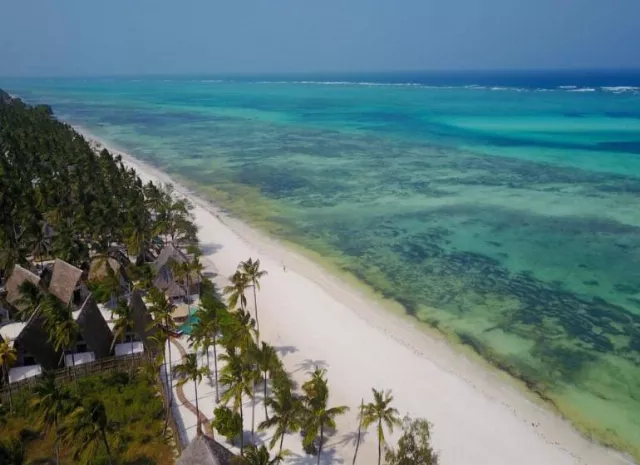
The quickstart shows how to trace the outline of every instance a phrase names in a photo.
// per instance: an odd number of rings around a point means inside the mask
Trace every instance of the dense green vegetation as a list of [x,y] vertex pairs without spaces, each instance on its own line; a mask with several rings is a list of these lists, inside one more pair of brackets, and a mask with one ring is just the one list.
[[189,218],[189,204],[184,200],[174,200],[171,189],[156,186],[151,183],[144,185],[133,169],[125,167],[119,155],[114,157],[106,148],[97,155],[84,138],[67,125],[53,118],[51,108],[44,106],[29,106],[16,99],[0,99],[0,253],[0,272],[7,275],[16,263],[27,264],[29,259],[40,260],[50,257],[56,257],[83,268],[95,254],[111,255],[128,265],[125,252],[143,259],[146,251],[158,244],[151,241],[160,235],[171,241],[195,242],[197,230]]
[[[142,373],[132,375],[116,372],[77,379],[77,383],[59,384],[49,377],[44,377],[35,392],[22,391],[14,397],[14,413],[0,412],[0,463],[8,465],[19,465],[31,463],[54,463],[58,455],[61,464],[147,464],[168,465],[173,463],[174,452],[163,436],[164,415],[162,401],[158,394],[154,378],[150,379]],[[16,460],[16,451],[21,451],[21,461]]]

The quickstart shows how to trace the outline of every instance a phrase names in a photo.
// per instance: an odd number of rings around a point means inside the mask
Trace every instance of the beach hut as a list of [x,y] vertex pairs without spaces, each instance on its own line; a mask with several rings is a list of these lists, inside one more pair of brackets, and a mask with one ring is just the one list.
[[129,303],[132,307],[134,320],[134,331],[145,348],[149,349],[149,338],[154,336],[155,332],[153,325],[153,320],[142,298],[142,294],[139,290],[135,290],[132,294]]
[[83,303],[89,292],[81,279],[83,272],[82,270],[60,259],[56,259],[54,265],[50,283],[48,289],[50,293],[54,295],[66,305],[78,305]]
[[88,296],[85,300],[80,309],[74,312],[74,317],[80,329],[80,336],[76,344],[77,353],[92,352],[95,358],[103,358],[110,355],[113,336],[109,327],[92,296]]
[[0,337],[11,344],[17,351],[17,362],[10,372],[10,381],[14,382],[40,373],[41,369],[56,369],[60,361],[61,354],[57,352],[49,341],[48,335],[43,328],[43,319],[39,307],[30,317],[27,322],[13,322],[0,327]]
[[235,456],[232,452],[209,436],[202,434],[198,434],[184,450],[178,459],[177,465],[230,465]]
[[88,277],[89,281],[98,281],[102,280],[108,276],[108,269],[110,268],[119,277],[121,286],[124,290],[128,284],[124,271],[120,263],[115,259],[110,257],[105,259],[99,258],[92,260],[89,270]]
[[6,283],[5,290],[6,295],[4,298],[11,308],[5,310],[9,311],[13,309],[18,310],[24,310],[26,307],[20,303],[21,297],[20,287],[24,282],[28,281],[36,285],[40,285],[40,277],[19,265],[15,265],[13,270]]
[[197,272],[192,272],[189,277],[189,289],[185,285],[176,279],[171,269],[171,263],[175,262],[180,264],[185,263],[190,261],[189,256],[181,251],[173,245],[169,244],[163,248],[156,260],[151,264],[155,274],[153,285],[162,292],[174,303],[179,301],[183,301],[199,296],[199,291],[201,278]]

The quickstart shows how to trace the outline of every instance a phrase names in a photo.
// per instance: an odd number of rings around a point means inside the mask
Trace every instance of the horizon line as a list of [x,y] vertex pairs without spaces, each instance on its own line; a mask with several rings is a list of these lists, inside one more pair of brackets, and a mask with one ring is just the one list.
[[370,74],[385,75],[406,73],[421,74],[455,74],[476,73],[483,74],[518,73],[640,73],[640,67],[613,67],[591,68],[582,67],[570,68],[467,68],[449,69],[445,68],[431,69],[404,69],[382,70],[343,70],[339,71],[323,70],[295,71],[276,71],[218,72],[136,73],[108,74],[64,74],[42,75],[4,75],[0,74],[0,79],[63,79],[76,78],[87,79],[143,77],[148,78],[163,77],[250,77],[312,75],[347,75]]

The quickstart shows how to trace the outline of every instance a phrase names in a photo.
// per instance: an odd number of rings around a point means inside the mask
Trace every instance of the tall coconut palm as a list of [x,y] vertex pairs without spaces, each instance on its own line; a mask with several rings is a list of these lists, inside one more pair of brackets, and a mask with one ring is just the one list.
[[270,442],[269,447],[273,448],[279,439],[279,455],[282,451],[284,436],[288,433],[294,433],[300,430],[301,424],[301,415],[303,411],[303,407],[302,400],[292,392],[292,384],[286,372],[282,371],[277,374],[274,380],[274,389],[273,396],[266,400],[266,404],[272,411],[272,415],[259,425],[259,430],[264,430],[275,426],[276,430]]
[[223,293],[228,296],[228,302],[230,309],[235,309],[239,305],[243,311],[246,307],[247,303],[246,294],[245,296],[246,291],[250,285],[250,280],[245,274],[240,271],[236,271],[229,279],[231,284],[227,286],[223,289]]
[[173,371],[181,378],[178,382],[178,386],[182,386],[191,380],[194,384],[196,406],[197,426],[197,434],[202,435],[198,397],[198,392],[197,387],[203,376],[209,375],[209,368],[204,366],[202,367],[198,367],[197,358],[197,354],[187,354],[182,364],[177,365]]
[[76,343],[80,334],[80,328],[73,315],[71,307],[63,304],[55,296],[48,294],[43,300],[41,306],[44,317],[44,327],[49,336],[49,340],[53,345],[56,351],[63,353],[63,359],[65,351],[70,351],[72,359],[72,371],[75,371],[75,349]]
[[23,321],[27,321],[40,304],[44,296],[44,289],[39,285],[27,280],[26,280],[20,284],[19,289],[20,296],[17,302],[18,313],[17,314],[19,320]]
[[42,379],[38,384],[34,392],[34,397],[30,403],[31,407],[40,413],[40,421],[46,430],[52,430],[54,434],[54,451],[56,459],[56,464],[59,464],[59,440],[60,426],[66,414],[68,414],[71,407],[71,398],[67,391],[60,388],[56,383],[55,376],[50,373],[45,373]]
[[114,432],[114,428],[108,418],[105,406],[99,399],[90,399],[83,405],[76,408],[73,412],[68,415],[62,430],[64,442],[73,449],[73,456],[75,460],[82,464],[90,464],[94,462],[96,453],[101,445],[104,445],[107,455],[109,464],[114,465],[113,456],[107,434]]
[[259,324],[257,300],[257,290],[260,290],[260,279],[267,275],[267,271],[260,269],[260,260],[258,259],[254,261],[250,257],[249,259],[239,264],[238,269],[252,285],[252,288],[254,300],[254,309],[257,328],[257,336],[259,344],[260,325]]
[[6,384],[8,389],[10,409],[12,413],[13,410],[12,399],[11,384],[9,378],[9,371],[11,366],[16,362],[17,358],[17,352],[13,346],[9,342],[3,341],[0,344],[0,368],[2,369],[2,373],[3,379]]
[[245,358],[239,353],[235,347],[227,347],[227,352],[221,355],[220,359],[226,363],[223,369],[221,370],[220,383],[227,388],[221,398],[225,404],[232,403],[232,409],[240,414],[242,426],[242,432],[240,436],[240,448],[242,456],[244,443],[244,425],[243,408],[242,410],[244,396],[252,397],[253,379],[250,372],[250,368],[247,364]]
[[[134,328],[134,314],[132,306],[128,305],[125,300],[119,300],[113,312],[116,318],[115,318],[113,330],[113,338],[111,346],[112,351],[119,339],[122,343],[126,342],[127,333],[132,333]],[[133,370],[134,362],[134,338],[131,337],[130,345],[131,353],[131,370]]]
[[317,368],[311,375],[311,379],[302,386],[306,394],[305,400],[306,406],[305,419],[304,423],[305,435],[303,441],[303,445],[307,448],[313,445],[319,436],[317,462],[319,465],[324,439],[324,434],[326,429],[336,429],[335,418],[345,413],[350,409],[346,406],[328,407],[329,390],[327,381],[325,377],[325,371]]
[[172,330],[176,327],[172,315],[174,307],[168,300],[164,294],[153,287],[148,295],[151,304],[149,310],[153,316],[154,326],[159,335],[158,340],[166,341],[167,347],[166,351],[168,364],[165,364],[168,400],[167,405],[167,415],[165,425],[168,425],[171,405],[173,397],[172,392],[172,378],[171,374],[172,370],[171,351],[170,343]]
[[389,432],[393,432],[393,427],[401,425],[401,421],[397,410],[389,406],[393,401],[393,397],[391,391],[387,391],[372,389],[374,400],[364,406],[362,416],[362,425],[366,430],[371,424],[376,424],[378,443],[378,465],[380,465],[381,461],[382,446],[385,442],[384,430],[383,426],[386,426]]
[[265,418],[268,419],[267,398],[268,400],[268,375],[278,370],[281,366],[281,362],[274,347],[262,341],[261,346],[254,346],[251,356],[257,367],[263,375],[264,402]]
[[[208,332],[209,337],[203,336],[203,343],[209,343],[213,348],[214,372],[216,395],[216,402],[219,402],[218,369],[217,363],[218,359],[217,350],[218,339],[221,331],[224,319],[228,321],[230,317],[223,303],[210,295],[206,294],[201,298],[200,306],[194,317],[198,320],[198,324],[202,324],[203,330]],[[207,356],[207,364],[209,367],[209,352],[207,346],[206,350]]]

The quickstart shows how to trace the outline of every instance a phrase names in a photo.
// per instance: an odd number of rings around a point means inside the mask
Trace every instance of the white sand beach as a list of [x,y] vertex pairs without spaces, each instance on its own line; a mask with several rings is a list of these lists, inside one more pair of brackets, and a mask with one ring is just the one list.
[[[261,337],[277,348],[295,381],[301,383],[316,365],[327,369],[331,396],[330,405],[348,405],[352,411],[338,419],[338,431],[328,441],[322,463],[352,463],[358,408],[362,399],[370,400],[372,387],[392,390],[399,413],[428,419],[433,425],[433,440],[443,465],[567,465],[571,464],[614,465],[632,462],[619,454],[588,441],[557,415],[533,402],[500,375],[459,353],[438,337],[431,337],[329,274],[326,270],[202,200],[170,179],[164,174],[122,152],[113,150],[146,181],[173,182],[177,192],[190,198],[195,206],[194,212],[207,270],[216,273],[215,282],[222,287],[241,261],[250,257],[260,259],[263,268],[268,270],[258,297]],[[368,465],[377,462],[377,443],[372,429],[360,447],[357,463]],[[200,410],[210,419],[214,408],[214,390],[209,380],[203,380],[199,387]],[[305,457],[301,450],[299,437],[286,437],[285,446],[294,453],[285,463],[316,463],[316,457]],[[195,416],[185,408],[179,408],[185,430],[190,439],[195,435]],[[251,409],[248,400],[245,406],[245,430],[250,430]],[[256,424],[264,419],[264,409],[260,401],[256,409]],[[193,398],[193,386],[189,383],[183,388],[188,398]],[[173,359],[179,358],[178,351],[173,351]],[[89,138],[97,139],[79,128]]]

